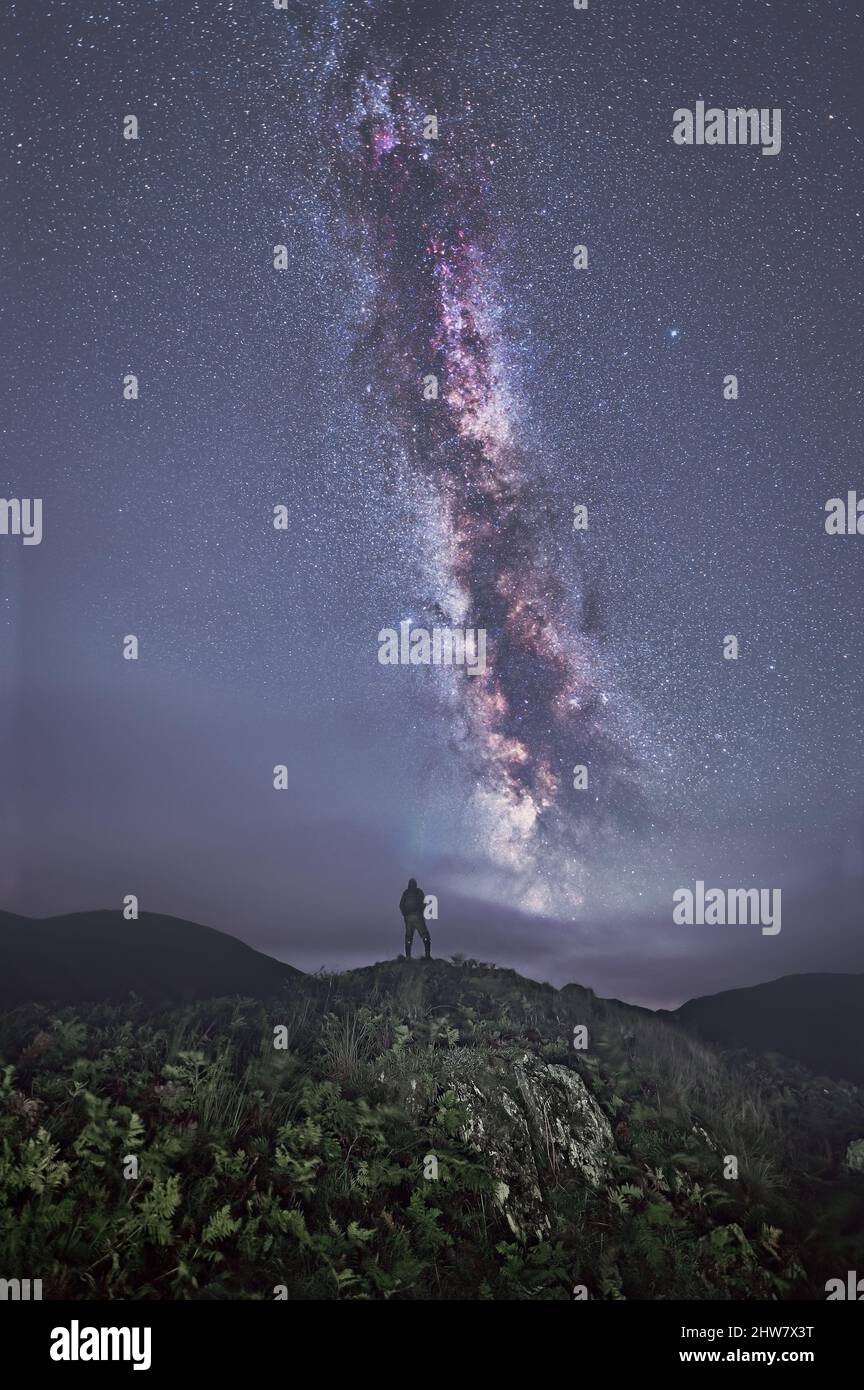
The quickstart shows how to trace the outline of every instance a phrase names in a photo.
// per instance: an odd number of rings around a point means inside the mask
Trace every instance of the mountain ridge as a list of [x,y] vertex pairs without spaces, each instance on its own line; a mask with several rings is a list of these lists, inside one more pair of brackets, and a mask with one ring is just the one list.
[[278,993],[286,981],[303,976],[301,971],[252,948],[230,934],[167,914],[142,912],[136,921],[126,921],[118,911],[102,909],[38,919],[0,911],[0,956],[4,962],[0,983],[0,1007],[32,1002],[76,1003],[127,998],[130,993],[145,999],[186,1002],[209,997],[248,994],[258,998]]
[[673,1011],[658,1011],[658,1016],[670,1019],[718,1047],[745,1049],[757,1053],[777,1052],[803,1063],[813,1070],[864,1085],[864,974],[816,972],[785,975],[771,981],[693,998]]
[[[38,919],[0,910],[0,1008],[27,1003],[77,1004],[102,1000],[115,1002],[133,996],[153,1002],[189,1003],[209,998],[243,995],[261,999],[281,994],[289,981],[304,981],[308,989],[315,989],[315,977],[252,947],[231,934],[168,914],[142,912],[136,921],[126,921],[118,910],[100,909]],[[673,1010],[650,1010],[639,1004],[597,996],[591,988],[571,981],[559,988],[503,967],[495,967],[502,979],[572,1002],[582,997],[592,1009],[621,1010],[680,1027],[719,1047],[785,1055],[821,1073],[864,1084],[862,1025],[864,1018],[864,974],[817,972],[786,975],[772,981],[696,996]],[[399,958],[338,973],[358,980],[400,962]],[[420,959],[411,968],[425,969]]]

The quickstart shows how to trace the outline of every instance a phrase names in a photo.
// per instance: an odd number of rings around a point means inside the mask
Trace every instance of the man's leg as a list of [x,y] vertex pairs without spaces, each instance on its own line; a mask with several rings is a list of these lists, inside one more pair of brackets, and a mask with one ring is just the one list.
[[409,916],[405,918],[405,958],[410,960],[414,932],[415,928],[415,921],[413,917]]
[[418,924],[419,932],[425,948],[425,959],[431,959],[431,941],[429,932],[424,919],[420,918]]

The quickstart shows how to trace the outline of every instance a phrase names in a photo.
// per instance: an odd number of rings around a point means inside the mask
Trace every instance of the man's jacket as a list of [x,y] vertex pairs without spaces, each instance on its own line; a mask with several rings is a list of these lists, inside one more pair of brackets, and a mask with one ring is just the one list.
[[425,903],[425,895],[419,887],[415,889],[406,888],[401,897],[399,907],[403,916],[416,914],[422,915]]

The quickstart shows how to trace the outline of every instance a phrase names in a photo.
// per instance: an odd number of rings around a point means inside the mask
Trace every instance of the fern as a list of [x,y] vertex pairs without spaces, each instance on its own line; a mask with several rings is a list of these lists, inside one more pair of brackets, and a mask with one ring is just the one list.
[[234,1234],[240,1229],[242,1222],[238,1219],[232,1218],[230,1214],[230,1205],[226,1204],[209,1219],[202,1235],[203,1244],[214,1244],[218,1241],[225,1239]]

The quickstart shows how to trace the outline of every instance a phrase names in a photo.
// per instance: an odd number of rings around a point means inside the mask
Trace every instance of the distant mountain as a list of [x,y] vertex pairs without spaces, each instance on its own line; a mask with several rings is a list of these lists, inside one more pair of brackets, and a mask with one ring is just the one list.
[[864,975],[823,974],[792,975],[748,988],[731,990],[690,1000],[674,1012],[658,1011],[661,1016],[671,1017],[708,1040],[723,1046],[761,1052],[779,1052],[804,1063],[816,1072],[864,1084]]
[[0,911],[0,1008],[26,1002],[78,1003],[87,1001],[127,999],[131,991],[142,999],[182,1002],[229,995],[243,995],[262,999],[278,994],[287,980],[300,978],[303,972],[256,951],[234,937],[196,923],[156,913],[141,913],[137,921],[126,921],[118,910],[77,913],[38,921]]

